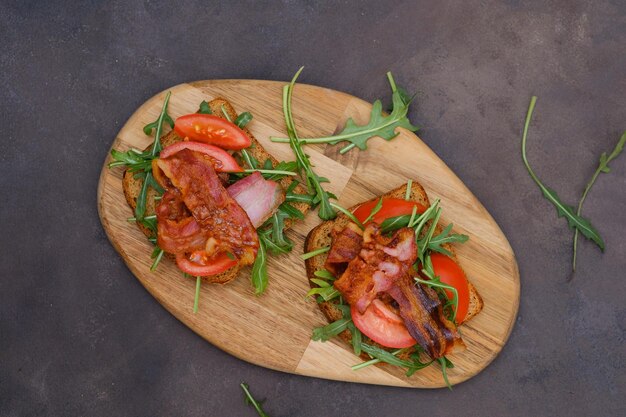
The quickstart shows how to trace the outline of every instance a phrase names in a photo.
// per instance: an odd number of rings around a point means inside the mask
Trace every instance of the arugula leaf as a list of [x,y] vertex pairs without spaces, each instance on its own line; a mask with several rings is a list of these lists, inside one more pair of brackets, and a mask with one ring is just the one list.
[[449,369],[454,368],[454,364],[445,356],[443,356],[438,359],[439,364],[440,362],[443,378],[447,386],[452,391],[452,387],[448,379],[447,374],[447,369]]
[[[432,362],[422,363],[419,359],[419,355],[410,355],[411,360],[404,360],[397,357],[397,355],[405,351],[405,349],[401,349],[391,352],[375,346],[364,343],[361,343],[361,349],[373,358],[378,360],[378,362],[384,362],[393,365],[405,368],[407,370],[406,375],[409,376],[418,370],[422,369],[432,364]],[[376,362],[372,361],[368,361],[368,365]],[[353,370],[362,368],[363,366],[357,368],[353,366]]]
[[569,227],[575,230],[579,230],[584,236],[594,242],[604,251],[605,244],[597,230],[593,226],[589,220],[575,213],[573,207],[562,202],[555,191],[549,188],[542,183],[529,165],[526,154],[526,143],[528,130],[536,102],[537,96],[532,96],[525,122],[522,139],[522,159],[530,175],[541,190],[545,198],[553,204],[557,211],[558,217],[565,217],[568,223]]
[[[582,207],[588,193],[594,184],[600,173],[609,173],[610,169],[608,165],[612,160],[616,158],[621,154],[626,143],[626,130],[622,135],[611,154],[607,156],[605,152],[602,153],[599,162],[599,164],[591,179],[586,186],[579,202],[576,214],[580,216],[582,211]],[[577,250],[578,235],[579,233],[577,228],[574,233],[573,248],[572,272],[574,272],[576,268]],[[574,275],[570,275],[570,281],[573,276]]]
[[404,227],[407,227],[409,224],[411,216],[409,215],[401,215],[399,216],[391,217],[384,220],[381,224],[381,232],[386,233],[394,231]]
[[249,112],[244,112],[240,114],[239,114],[234,123],[235,124],[240,128],[244,128],[253,118],[252,114]]
[[297,135],[292,113],[291,105],[294,85],[303,68],[302,66],[294,76],[290,83],[283,88],[283,109],[287,131],[288,133],[290,146],[295,154],[300,174],[305,178],[310,194],[314,195],[314,201],[320,205],[318,213],[319,217],[325,220],[335,219],[336,213],[330,203],[329,198],[334,197],[321,186],[322,179],[313,171],[311,163],[308,156],[303,152],[301,142]]
[[255,293],[257,296],[262,294],[265,290],[267,286],[268,282],[267,266],[266,251],[266,243],[265,239],[263,235],[259,234],[259,249],[252,268],[251,277],[251,283],[255,289]]
[[199,106],[199,111],[198,109],[197,113],[202,114],[212,114],[212,111],[207,101],[202,101]]
[[433,251],[442,253],[451,256],[452,254],[446,249],[442,247],[443,244],[458,243],[462,243],[466,242],[470,238],[466,235],[462,234],[450,234],[453,225],[451,222],[440,234],[431,238],[428,244],[427,249]]
[[360,330],[355,326],[353,322],[348,325],[348,329],[351,334],[351,342],[353,346],[354,354],[360,357],[362,350],[362,334]]
[[[326,137],[301,139],[301,142],[306,144],[317,143],[325,143],[336,144],[343,141],[347,141],[351,143],[339,151],[342,154],[356,146],[362,150],[367,149],[367,141],[373,137],[377,136],[389,141],[398,135],[396,128],[401,127],[413,132],[417,131],[419,127],[412,125],[407,116],[409,106],[411,101],[405,91],[397,88],[391,72],[387,72],[387,77],[392,90],[392,102],[393,108],[390,114],[385,116],[382,111],[382,104],[380,100],[376,100],[373,104],[369,122],[365,125],[360,126],[356,124],[352,118],[348,119],[344,128],[339,134]],[[270,137],[271,140],[277,142],[285,142],[284,138],[278,138]]]
[[261,417],[270,417],[262,408],[261,403],[255,400],[250,391],[249,387],[246,383],[242,382],[240,386],[244,392],[245,398],[244,396],[245,403],[254,407],[257,413]]
[[318,327],[313,329],[312,340],[316,341],[320,341],[324,342],[329,340],[333,337],[336,336],[348,328],[348,325],[352,322],[351,318],[347,317],[342,317],[342,318],[327,325],[322,327]]
[[307,292],[307,297],[318,295],[322,298],[323,301],[329,301],[336,298],[340,296],[339,291],[334,288],[333,283],[336,279],[328,270],[322,269],[324,270],[315,271],[314,275],[319,278],[312,278],[311,281],[317,285],[317,288],[313,288]]
[[174,128],[175,122],[168,113],[167,110],[168,103],[172,92],[168,92],[165,98],[163,107],[161,112],[158,118],[154,122],[146,124],[143,128],[143,132],[147,135],[151,135],[153,130],[155,130],[155,135],[156,139],[153,148],[153,156],[159,153],[161,149],[160,142],[160,135],[163,123],[165,122],[169,124],[170,128]]

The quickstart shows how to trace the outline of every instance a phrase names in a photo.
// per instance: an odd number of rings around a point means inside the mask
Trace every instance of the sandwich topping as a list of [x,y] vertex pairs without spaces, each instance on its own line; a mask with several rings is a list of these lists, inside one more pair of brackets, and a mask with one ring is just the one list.
[[[325,266],[327,270],[336,272],[344,270],[333,285],[352,308],[352,316],[361,319],[376,299],[377,303],[373,308],[377,311],[387,312],[400,317],[413,340],[409,340],[409,346],[417,342],[432,359],[438,359],[456,347],[462,347],[463,343],[455,325],[445,317],[442,304],[435,291],[422,284],[416,284],[411,277],[416,274],[413,266],[417,259],[417,248],[414,229],[408,227],[400,228],[390,236],[384,236],[381,232],[381,226],[371,221],[360,235],[360,230],[355,223],[349,223],[343,230],[333,230],[334,237]],[[368,327],[364,321],[356,319],[355,323],[363,333],[384,344],[386,340],[382,340]]]
[[245,211],[225,189],[215,171],[212,159],[204,154],[186,148],[168,157],[158,159],[156,164],[163,174],[154,176],[160,179],[164,178],[168,180],[160,184],[166,191],[156,211],[157,217],[157,242],[162,249],[175,254],[188,254],[203,249],[205,258],[211,258],[224,253],[231,253],[241,265],[249,265],[253,263],[259,246],[258,234]]

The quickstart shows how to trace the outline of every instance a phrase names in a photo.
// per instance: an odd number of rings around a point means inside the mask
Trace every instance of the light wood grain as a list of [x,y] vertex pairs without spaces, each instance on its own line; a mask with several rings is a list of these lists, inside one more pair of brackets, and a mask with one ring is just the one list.
[[[123,198],[121,169],[107,170],[108,156],[103,167],[98,190],[99,214],[110,240],[131,270],[149,292],[169,311],[206,340],[237,357],[261,366],[292,373],[346,381],[409,387],[432,388],[444,386],[440,371],[433,366],[418,372],[408,379],[400,369],[389,366],[371,367],[354,372],[349,368],[360,361],[341,340],[323,343],[310,341],[311,329],[326,323],[315,302],[304,297],[309,288],[303,263],[299,258],[305,236],[321,220],[313,213],[287,233],[296,244],[292,254],[269,258],[270,283],[266,295],[255,297],[249,282],[249,269],[243,270],[238,279],[227,285],[204,285],[201,290],[200,310],[195,315],[192,311],[195,281],[184,278],[172,262],[164,259],[155,273],[149,272],[151,245],[134,225],[125,220],[133,214]],[[442,222],[453,222],[456,231],[470,235],[469,242],[456,248],[460,262],[483,298],[484,310],[461,330],[468,349],[451,357],[455,365],[449,372],[450,381],[456,385],[483,370],[501,350],[511,331],[518,309],[520,285],[517,265],[509,243],[489,213],[448,167],[414,134],[404,130],[391,143],[378,138],[371,139],[366,153],[354,150],[340,157],[335,147],[319,145],[306,147],[318,173],[331,179],[328,189],[339,196],[339,204],[348,207],[394,188],[411,179],[419,180],[432,199],[440,197],[443,210]],[[289,145],[269,142],[269,135],[286,136],[281,105],[281,90],[284,83],[252,80],[216,80],[182,84],[169,89],[172,93],[169,111],[174,118],[197,110],[199,102],[222,96],[229,100],[238,112],[250,111],[255,117],[248,127],[267,150],[281,160],[293,160]],[[337,91],[301,84],[296,86],[293,99],[294,116],[300,135],[306,137],[327,135],[335,131],[350,117],[361,123],[367,121],[371,105],[359,99]],[[133,114],[114,140],[112,147],[117,149],[144,148],[152,140],[142,133],[142,126],[157,118],[166,92],[162,92],[149,100]]]

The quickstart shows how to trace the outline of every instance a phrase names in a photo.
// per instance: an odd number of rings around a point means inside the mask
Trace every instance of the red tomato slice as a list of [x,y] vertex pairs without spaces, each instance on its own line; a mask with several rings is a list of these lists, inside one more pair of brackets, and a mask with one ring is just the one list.
[[224,149],[239,150],[251,146],[251,139],[236,125],[226,120],[213,115],[195,113],[179,117],[175,122],[174,129],[178,135],[184,138],[187,137],[192,140],[210,144],[218,146]]
[[[417,206],[417,215],[422,213],[427,209],[422,205],[412,201],[407,201],[402,199],[392,198],[384,198],[381,209],[373,217],[372,221],[380,224],[387,218],[405,215],[411,215],[414,206]],[[377,204],[379,200],[374,200],[360,205],[353,213],[358,220],[362,222],[365,221],[370,214],[372,210]]]
[[237,264],[237,260],[229,258],[226,253],[219,253],[216,257],[209,259],[205,256],[203,256],[204,251],[195,251],[191,255],[179,254],[176,257],[177,266],[183,271],[193,276],[209,276],[218,274],[229,269]]
[[[458,296],[458,303],[456,315],[456,323],[462,323],[467,314],[469,306],[469,288],[467,279],[463,270],[452,258],[440,253],[432,253],[430,257],[432,262],[435,275],[439,277],[442,283],[452,286],[457,290]],[[448,296],[451,300],[454,295],[452,291],[446,290]]]
[[393,348],[404,348],[412,346],[417,343],[409,333],[402,319],[395,313],[381,300],[375,299],[362,315],[355,307],[351,307],[351,314],[353,322],[360,331],[374,341],[386,347]]
[[184,149],[188,149],[205,154],[211,157],[214,161],[215,170],[218,172],[242,172],[243,170],[238,164],[234,158],[224,150],[218,147],[204,143],[189,141],[181,141],[170,145],[163,149],[160,154],[160,158],[166,158]]

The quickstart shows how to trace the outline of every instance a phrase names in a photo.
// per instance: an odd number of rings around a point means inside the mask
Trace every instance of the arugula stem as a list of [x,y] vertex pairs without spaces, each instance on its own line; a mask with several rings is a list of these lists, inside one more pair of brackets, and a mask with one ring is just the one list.
[[413,183],[412,179],[409,179],[407,183],[405,195],[405,200],[407,201],[411,200],[410,199],[412,188],[412,183]]
[[164,253],[163,249],[159,249],[159,251],[150,269],[153,273],[155,271],[162,258],[164,254]]
[[313,257],[327,252],[330,251],[330,246],[328,246],[302,254],[301,257],[302,260],[306,260]]
[[394,93],[397,91],[397,87],[394,79],[390,70],[386,74],[390,85],[392,89],[392,93],[393,91]]
[[522,139],[522,158],[527,170],[532,178],[541,190],[545,198],[553,204],[557,210],[558,216],[565,216],[570,227],[583,233],[584,236],[594,241],[599,246],[601,250],[604,250],[604,242],[599,234],[588,220],[573,212],[573,208],[563,203],[558,197],[555,191],[547,188],[539,179],[529,164],[526,153],[526,144],[528,131],[537,98],[538,97],[532,95],[525,122]]
[[260,417],[268,417],[270,416],[266,413],[265,413],[261,406],[254,398],[250,392],[248,387],[247,384],[246,384],[242,382],[240,385],[246,397],[248,404],[251,404],[255,409],[257,413]]
[[[607,173],[609,172],[608,163],[615,158],[621,153],[626,142],[626,130],[622,135],[615,148],[611,154],[608,157],[603,153],[598,166],[591,179],[587,184],[577,207],[577,215],[580,216],[582,211],[582,207],[588,193],[594,184],[599,174],[603,172]],[[575,272],[577,256],[577,247],[579,231],[575,229],[573,244],[573,249],[572,272]],[[570,275],[569,280],[574,276]]]
[[197,313],[199,305],[200,292],[201,284],[201,277],[197,275],[196,280],[195,295],[194,299],[193,312],[194,314]]
[[302,149],[300,140],[298,137],[293,118],[291,106],[294,85],[297,79],[304,67],[301,67],[296,73],[289,84],[283,87],[283,108],[286,126],[289,138],[290,146],[295,154],[300,173],[304,172],[306,175],[307,184],[310,192],[312,187],[320,200],[320,207],[318,213],[319,217],[325,220],[329,220],[336,217],[336,213],[330,204],[328,194],[321,185],[319,176],[313,170],[308,157]]
[[542,190],[546,189],[545,188],[530,166],[527,159],[526,152],[526,146],[527,136],[528,130],[534,109],[537,100],[537,96],[532,96],[525,121],[522,139],[522,155],[523,161],[529,173],[533,179]]
[[155,134],[155,138],[151,152],[151,157],[156,157],[161,150],[161,144],[160,139],[162,130],[162,126],[167,112],[167,109],[171,94],[171,91],[167,93],[167,94],[164,100],[164,104],[163,105],[162,110],[157,120],[157,124]]
[[353,222],[362,230],[364,230],[365,226],[355,217],[353,213],[339,205],[332,202],[329,204],[335,209],[341,212],[345,215]]
[[284,175],[295,176],[299,175],[296,172],[280,170],[262,169],[256,169],[252,168],[254,169],[245,169],[244,172],[247,173],[251,173],[258,172],[264,174],[271,174]]
[[[372,134],[396,123],[400,118],[398,119],[392,119],[389,121],[373,128],[352,133],[342,134],[334,136],[330,136],[314,138],[309,138],[301,139],[298,141],[302,144],[319,144],[340,141],[349,139],[356,136],[360,136],[368,134]],[[272,142],[281,143],[288,143],[290,139],[286,138],[276,137],[271,136],[270,139]],[[349,145],[350,146],[355,147],[354,143]]]
[[338,152],[342,155],[344,154],[356,146],[354,143],[350,143],[352,144],[347,145]]

